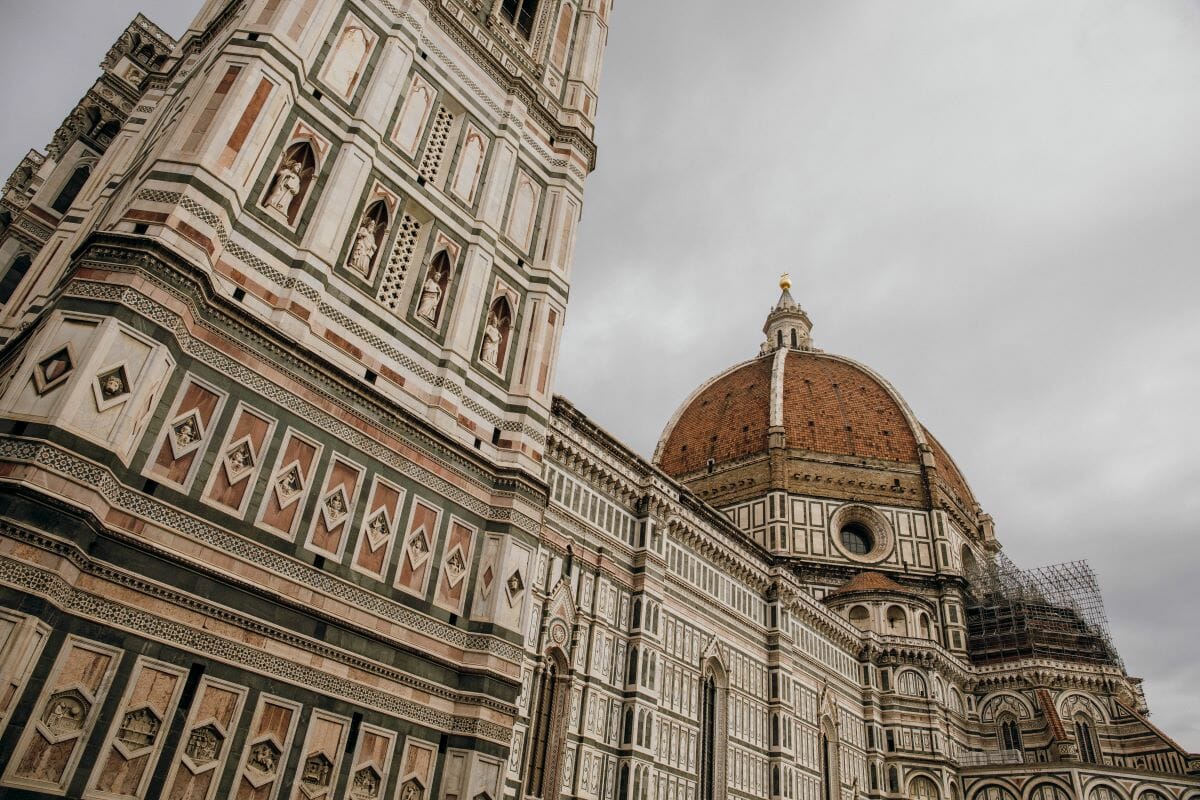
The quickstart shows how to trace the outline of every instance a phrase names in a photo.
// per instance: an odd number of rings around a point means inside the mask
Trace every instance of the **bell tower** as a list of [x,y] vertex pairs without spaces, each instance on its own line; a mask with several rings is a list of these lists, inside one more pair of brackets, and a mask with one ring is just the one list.
[[596,99],[610,0],[491,0],[479,11],[478,3],[372,2],[362,7],[332,0],[262,1],[239,4],[209,0],[174,50],[141,33],[150,44],[113,57],[133,114],[106,127],[89,119],[65,125],[68,135],[85,124],[113,141],[102,158],[88,163],[84,189],[65,201],[73,209],[35,255],[10,272],[11,294],[0,318],[0,333],[10,337],[37,317],[79,264],[75,255],[101,235],[140,249],[160,249],[204,287],[205,304],[230,305],[269,330],[284,351],[324,358],[343,379],[402,408],[494,462],[539,472],[585,178],[594,165]]
[[0,226],[0,574],[0,664],[7,689],[0,693],[0,789],[63,796],[144,796],[152,782],[167,796],[290,797],[506,797],[518,791],[509,769],[514,729],[530,711],[522,681],[547,655],[526,631],[547,601],[544,462],[556,355],[562,331],[585,179],[594,165],[597,92],[612,0],[207,0],[177,41],[140,16],[104,59],[102,75],[43,152],[31,151],[6,184]]

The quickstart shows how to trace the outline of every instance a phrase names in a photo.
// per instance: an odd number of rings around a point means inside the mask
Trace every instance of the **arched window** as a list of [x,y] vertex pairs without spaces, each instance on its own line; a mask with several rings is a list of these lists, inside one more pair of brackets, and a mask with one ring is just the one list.
[[364,277],[370,278],[389,224],[389,215],[387,204],[382,200],[377,200],[368,206],[355,230],[347,261],[347,266]]
[[919,619],[919,634],[921,638],[930,639],[932,638],[932,628],[929,616],[925,613],[921,613]]
[[32,260],[30,255],[22,253],[18,255],[0,280],[0,304],[8,303],[20,282],[29,269]]
[[1021,751],[1023,748],[1020,727],[1016,719],[1011,714],[1000,716],[999,723],[999,727],[1001,746],[1003,750],[1010,750]]
[[545,798],[557,798],[558,768],[561,758],[563,707],[568,694],[566,660],[559,651],[552,651],[547,658],[536,695],[537,703],[534,709],[527,768],[526,793],[532,797]]
[[316,157],[312,146],[308,141],[296,143],[288,147],[280,161],[264,195],[263,206],[286,218],[288,224],[294,224],[310,188],[316,168]]
[[1016,800],[1015,795],[1007,788],[1001,785],[991,784],[980,789],[972,796],[973,800]]
[[927,683],[923,676],[914,670],[909,669],[900,673],[897,679],[897,685],[898,691],[902,694],[915,697],[928,697]]
[[840,800],[841,794],[840,765],[837,730],[830,718],[827,716],[822,719],[819,737],[819,753],[821,761],[821,800]]
[[1122,796],[1117,791],[1111,787],[1106,785],[1099,785],[1092,787],[1088,794],[1088,800],[1122,800]]
[[886,614],[887,626],[887,632],[890,635],[903,636],[908,636],[908,630],[907,617],[904,609],[898,606],[890,606],[887,610]]
[[726,755],[725,738],[727,734],[727,679],[724,669],[715,658],[710,658],[704,669],[700,690],[700,713],[699,770],[699,800],[724,800],[726,783]]
[[868,609],[864,606],[853,606],[849,612],[849,620],[853,625],[861,630],[866,630],[870,628],[870,615]]
[[65,183],[50,207],[60,215],[69,209],[91,173],[91,165],[84,165],[77,166]]
[[503,17],[510,23],[527,39],[531,39],[538,8],[538,0],[503,0],[501,7]]
[[[1098,764],[1100,752],[1091,720],[1085,715],[1081,713],[1076,715],[1074,719],[1074,726],[1076,743],[1080,760],[1086,763]],[[1097,798],[1094,800],[1108,800],[1105,798]]]
[[1029,800],[1071,800],[1071,794],[1056,784],[1052,783],[1042,783],[1033,789],[1029,796]]
[[895,793],[900,791],[898,768],[894,766],[889,768],[888,777],[888,791]]
[[929,778],[925,776],[916,776],[909,782],[908,795],[913,800],[940,800],[940,793],[935,783]]

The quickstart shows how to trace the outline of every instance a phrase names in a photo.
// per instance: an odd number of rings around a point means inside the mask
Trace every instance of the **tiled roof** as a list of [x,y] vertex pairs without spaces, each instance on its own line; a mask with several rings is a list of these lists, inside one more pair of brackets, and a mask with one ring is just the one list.
[[872,591],[879,591],[906,594],[913,594],[913,592],[900,585],[884,574],[874,571],[864,571],[856,575],[840,587],[825,596],[829,598],[844,594]]

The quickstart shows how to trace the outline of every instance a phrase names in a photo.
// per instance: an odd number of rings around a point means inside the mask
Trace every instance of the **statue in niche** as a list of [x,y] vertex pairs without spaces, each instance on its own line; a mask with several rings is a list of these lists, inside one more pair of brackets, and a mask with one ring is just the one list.
[[498,366],[499,358],[499,351],[502,335],[500,328],[500,321],[497,314],[494,310],[489,312],[484,330],[484,337],[481,352],[481,359],[494,366]]
[[300,190],[303,171],[302,165],[298,161],[290,159],[284,162],[276,173],[273,188],[266,201],[266,205],[286,216],[293,200]]
[[442,273],[435,267],[428,274],[422,288],[417,314],[431,323],[436,324],[438,320],[438,314],[443,290],[441,285],[443,278]]
[[377,235],[376,222],[368,218],[362,221],[355,234],[355,238],[350,257],[350,266],[356,270],[365,274],[369,273],[373,257],[377,250],[376,239]]

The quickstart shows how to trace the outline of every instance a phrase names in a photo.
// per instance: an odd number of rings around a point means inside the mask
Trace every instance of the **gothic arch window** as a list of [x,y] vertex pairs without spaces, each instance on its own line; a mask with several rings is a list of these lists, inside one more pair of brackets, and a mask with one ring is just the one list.
[[1055,783],[1046,782],[1037,786],[1029,793],[1029,800],[1071,800],[1071,794]]
[[[821,764],[821,800],[840,800],[841,792],[839,745],[838,740],[837,730],[830,718],[827,716],[822,719],[819,737],[819,752]],[[898,780],[893,767],[893,780]]]
[[[1100,764],[1100,750],[1091,719],[1085,714],[1075,714],[1074,721],[1074,728],[1076,743],[1080,760],[1086,763]],[[1108,798],[1093,798],[1093,800],[1108,800]]]
[[1012,714],[1003,714],[998,721],[1001,745],[1001,749],[1015,751],[1023,751],[1023,745],[1019,723]]
[[940,793],[934,781],[922,774],[911,779],[909,783],[908,792],[909,797],[913,800],[940,800]]
[[565,704],[569,690],[566,657],[555,648],[548,653],[537,691],[526,773],[526,795],[544,800],[554,800],[558,797],[559,769],[560,762]]
[[798,337],[796,329],[792,328],[790,330],[791,348],[795,349],[799,347]]
[[67,212],[90,175],[93,167],[89,164],[82,164],[77,166],[65,183],[51,205],[52,209],[60,214]]
[[527,39],[531,39],[536,19],[539,0],[502,0],[501,7],[502,16],[523,36]]
[[[896,793],[900,791],[899,772],[897,767],[894,766],[889,768],[888,775],[888,792]],[[829,796],[826,794],[823,800],[829,800]]]
[[481,360],[502,371],[505,361],[513,320],[513,314],[508,298],[503,295],[495,299],[491,305],[485,323],[483,339],[479,355]]
[[293,144],[286,149],[278,164],[266,191],[262,203],[263,207],[284,217],[289,225],[294,224],[311,186],[317,165],[316,155],[312,146],[308,141],[302,141]]
[[346,265],[352,270],[369,279],[371,275],[389,225],[389,214],[386,202],[381,199],[369,204],[355,230]]
[[0,280],[0,304],[5,304],[9,302],[15,290],[31,265],[32,259],[30,255],[25,253],[19,253],[13,262]]
[[728,679],[725,670],[715,658],[710,658],[704,668],[700,691],[701,705],[700,709],[701,725],[699,747],[699,800],[724,800],[726,783],[725,769],[726,764],[727,709]]

